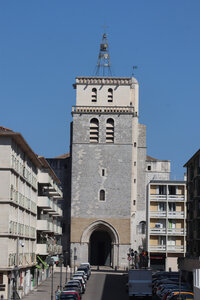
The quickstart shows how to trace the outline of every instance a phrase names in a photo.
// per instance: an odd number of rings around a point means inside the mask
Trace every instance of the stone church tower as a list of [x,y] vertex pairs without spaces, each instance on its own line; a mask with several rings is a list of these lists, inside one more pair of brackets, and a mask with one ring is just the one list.
[[145,190],[146,131],[145,126],[138,123],[138,94],[139,86],[136,78],[108,77],[77,77],[74,86],[76,90],[76,104],[71,111],[73,116],[71,140],[72,174],[71,215],[71,248],[77,259],[77,266],[80,262],[88,261],[93,265],[103,265],[127,267],[127,253],[130,247],[137,251],[145,248],[146,201]]

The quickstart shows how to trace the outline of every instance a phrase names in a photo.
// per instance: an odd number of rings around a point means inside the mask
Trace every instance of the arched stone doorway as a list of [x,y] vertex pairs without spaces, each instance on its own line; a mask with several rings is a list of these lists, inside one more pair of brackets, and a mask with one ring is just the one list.
[[111,251],[112,247],[111,242],[111,238],[109,234],[105,231],[103,231],[95,230],[91,235],[89,245],[89,261],[91,265],[108,266],[112,265],[111,264]]
[[102,220],[98,220],[88,226],[84,231],[81,240],[81,245],[88,244],[88,261],[93,265],[95,265],[118,266],[119,262],[119,236],[115,228],[109,223]]

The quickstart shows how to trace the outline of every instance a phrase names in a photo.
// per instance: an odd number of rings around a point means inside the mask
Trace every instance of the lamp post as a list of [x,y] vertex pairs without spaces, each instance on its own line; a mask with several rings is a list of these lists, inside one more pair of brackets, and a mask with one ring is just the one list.
[[62,290],[62,266],[64,259],[63,255],[61,253],[59,261],[60,265],[60,290]]
[[75,262],[77,258],[76,254],[76,250],[77,250],[75,246],[74,249],[74,275],[75,273]]
[[66,251],[65,254],[66,268],[66,280],[65,278],[66,284],[68,279],[67,276],[68,278],[67,272],[67,268],[68,264],[67,266],[68,260],[68,251]]
[[70,279],[72,279],[72,255],[73,251],[71,248],[70,253]]
[[52,272],[51,287],[51,300],[54,300],[53,291],[53,281],[54,277],[53,279],[53,273],[54,259],[49,256],[48,255],[46,262],[47,260],[47,264],[52,267]]
[[17,280],[18,272],[18,268],[16,265],[14,268],[14,300],[18,299],[17,298]]

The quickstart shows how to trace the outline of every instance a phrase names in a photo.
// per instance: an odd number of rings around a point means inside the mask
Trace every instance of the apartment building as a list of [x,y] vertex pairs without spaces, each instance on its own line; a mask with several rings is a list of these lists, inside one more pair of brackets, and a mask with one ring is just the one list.
[[38,158],[26,142],[20,133],[16,133],[4,127],[0,127],[0,254],[0,295],[9,300],[13,294],[13,290],[16,282],[19,293],[27,293],[31,288],[31,275],[34,271],[34,267],[36,263],[36,238],[37,216],[37,174],[41,164]]
[[186,162],[187,163],[183,166],[187,168],[187,248],[186,257],[183,259],[179,259],[179,267],[181,270],[183,275],[187,281],[194,285],[194,295],[195,299],[200,299],[200,246],[200,149]]
[[70,227],[71,219],[70,221],[71,211],[71,158],[69,152],[54,158],[47,158],[47,160],[51,167],[54,171],[60,180],[63,194],[63,199],[60,203],[62,210],[63,214],[62,223],[62,232],[61,241],[63,249],[64,258],[64,262],[65,266],[69,265],[70,263]]
[[149,263],[152,268],[156,269],[177,271],[178,267],[177,261],[179,257],[184,257],[186,250],[186,201],[187,197],[186,188],[186,182],[182,181],[158,180],[151,180],[148,185],[148,193],[147,197],[148,201],[148,215],[147,236],[149,257],[150,259]]
[[60,181],[52,169],[47,161],[44,157],[38,156],[39,160],[41,164],[41,168],[38,170],[38,192],[37,215],[37,231],[36,250],[38,265],[36,266],[37,270],[36,279],[38,284],[48,276],[48,269],[47,265],[45,261],[48,255],[53,256],[62,254],[61,238],[62,232],[62,228],[61,224],[63,215],[61,207],[61,203],[63,199],[63,195],[62,191],[60,187]]
[[4,299],[12,299],[14,291],[21,297],[28,292],[43,279],[48,275],[48,266],[45,261],[47,255],[57,255],[63,252],[60,243],[60,237],[62,233],[61,223],[62,211],[58,203],[62,198],[62,192],[59,187],[61,183],[45,159],[36,155],[24,139],[22,135],[4,127],[0,127],[0,254],[0,297],[4,297]]

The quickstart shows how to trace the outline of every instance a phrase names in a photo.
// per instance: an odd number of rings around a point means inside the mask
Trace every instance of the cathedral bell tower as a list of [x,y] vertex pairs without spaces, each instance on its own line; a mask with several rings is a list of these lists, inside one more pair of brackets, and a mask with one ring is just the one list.
[[76,251],[77,259],[76,264],[88,261],[93,265],[105,265],[113,267],[127,267],[127,251],[132,246],[137,250],[139,241],[133,232],[137,222],[145,217],[145,207],[141,207],[145,197],[139,189],[141,199],[140,203],[141,215],[137,215],[138,187],[137,178],[142,176],[143,169],[138,160],[138,154],[141,160],[146,153],[140,152],[140,147],[145,148],[144,142],[145,138],[141,139],[141,136],[145,136],[145,126],[138,124],[138,94],[139,86],[136,78],[126,77],[98,76],[102,67],[106,73],[105,68],[110,69],[110,63],[108,53],[108,43],[105,33],[101,44],[96,76],[91,77],[85,76],[76,78],[74,86],[76,90],[76,105],[72,107],[72,116],[73,116],[71,145],[72,167],[71,221],[71,249]]

